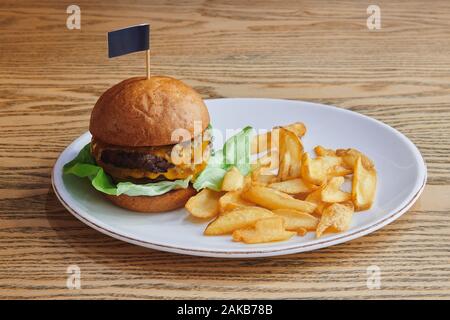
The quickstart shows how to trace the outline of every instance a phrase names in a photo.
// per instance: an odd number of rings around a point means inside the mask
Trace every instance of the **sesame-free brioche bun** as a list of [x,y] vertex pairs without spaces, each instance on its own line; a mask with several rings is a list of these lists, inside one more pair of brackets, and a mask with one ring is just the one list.
[[183,207],[190,197],[191,197],[197,193],[190,185],[187,189],[176,189],[164,194],[157,196],[128,196],[123,194],[118,196],[110,195],[106,195],[107,198],[116,205],[129,210],[146,213],[170,211],[176,209]]
[[185,129],[191,135],[184,140],[194,139],[194,122],[198,121],[203,132],[209,124],[210,119],[208,111],[200,95],[193,89],[179,80],[164,76],[154,76],[149,79],[142,77],[134,77],[123,81],[115,85],[102,94],[96,103],[91,114],[89,130],[94,137],[108,144],[131,147],[172,145],[181,141],[172,141],[172,132],[177,129]]

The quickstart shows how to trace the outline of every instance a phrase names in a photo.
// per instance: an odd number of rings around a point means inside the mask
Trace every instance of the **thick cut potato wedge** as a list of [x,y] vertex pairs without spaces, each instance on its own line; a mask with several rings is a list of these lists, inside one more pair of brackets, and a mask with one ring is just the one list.
[[284,128],[294,133],[300,138],[301,138],[305,135],[307,130],[305,125],[301,122],[296,122],[285,126],[277,127],[274,129],[283,128]]
[[251,143],[251,153],[254,154],[265,152],[272,149],[278,149],[279,137],[279,129],[284,128],[294,133],[300,138],[305,135],[306,131],[306,127],[302,122],[298,122],[285,126],[279,126],[274,128],[270,131],[254,136]]
[[211,218],[215,216],[219,213],[219,199],[222,195],[222,193],[213,191],[208,189],[204,189],[197,194],[189,199],[185,205],[185,208],[194,216],[200,218]]
[[306,193],[311,192],[316,189],[317,189],[317,186],[311,184],[306,182],[302,179],[301,178],[297,178],[297,179],[286,180],[284,181],[272,183],[267,186],[269,187],[285,193],[292,194]]
[[321,192],[321,200],[325,202],[331,203],[338,202],[343,202],[351,200],[352,197],[350,193],[339,190],[345,181],[344,177],[339,176],[341,177],[334,177],[327,182],[327,183],[323,188]]
[[302,178],[312,184],[318,185],[322,185],[326,181],[327,177],[327,173],[323,166],[323,161],[316,159],[311,159],[308,153],[304,153],[302,159],[302,163],[301,174]]
[[335,176],[344,176],[352,173],[352,170],[347,168],[343,166],[343,161],[340,157],[327,155],[321,156],[314,159],[311,159],[308,153],[304,153],[302,160],[301,177],[306,181],[313,184],[317,185],[321,185],[325,183],[328,178]]
[[252,226],[260,219],[267,218],[275,215],[269,210],[263,208],[257,207],[246,207],[244,208],[237,208],[234,210],[230,211],[218,216],[217,218],[208,225],[204,232],[205,235],[218,235],[229,234],[236,230]]
[[324,209],[319,223],[316,230],[316,237],[318,238],[325,232],[340,232],[348,230],[350,226],[351,221],[354,211],[353,205],[351,202],[341,203],[335,203],[330,205]]
[[258,168],[254,170],[251,174],[251,179],[254,183],[262,185],[267,185],[275,182],[279,179],[278,178],[269,168],[263,167],[258,167]]
[[287,194],[274,189],[262,186],[256,185],[251,185],[249,188],[242,191],[241,197],[246,200],[268,209],[292,209],[308,213],[313,213],[317,205],[309,202],[296,199],[291,196]]
[[297,233],[284,230],[284,222],[282,218],[278,217],[273,217],[260,220],[256,222],[254,227],[241,229],[234,231],[232,236],[234,241],[241,241],[248,244],[263,243],[270,242],[287,240]]
[[222,188],[221,186],[222,191],[235,191],[243,188],[244,184],[244,177],[236,167],[232,167],[225,175],[222,184]]
[[360,157],[363,165],[367,170],[374,168],[374,164],[371,159],[370,159],[365,155],[359,151],[355,149],[351,148],[347,149],[337,149],[336,151],[336,155],[342,158],[344,162],[344,166],[348,168],[349,169],[353,169],[355,166],[357,158]]
[[239,191],[230,191],[232,192],[228,192],[219,199],[219,207],[220,213],[225,213],[223,212],[234,210],[234,209],[249,206],[254,206],[254,204],[248,201],[242,199],[240,195],[242,193]]
[[316,209],[315,207],[314,213],[318,215],[321,215],[323,210],[327,204],[323,200],[322,202],[322,197],[321,193],[324,186],[321,186],[316,190],[310,193],[305,199],[305,201],[316,204]]
[[374,167],[370,168],[366,168],[363,163],[363,159],[360,155],[356,161],[354,169],[352,185],[352,198],[356,211],[359,211],[369,209],[372,205],[374,201],[376,192],[377,180],[377,175]]
[[303,151],[303,146],[300,139],[294,132],[284,128],[280,128],[279,131],[280,138],[279,155],[279,163],[278,178],[282,180],[294,179],[300,177],[301,171],[301,162]]
[[318,157],[323,156],[336,156],[336,152],[335,151],[331,149],[327,149],[322,146],[319,145],[314,148],[314,150],[315,152]]
[[319,220],[318,218],[306,213],[295,210],[289,209],[278,209],[273,211],[274,214],[283,218],[285,223],[285,229],[291,231],[297,231],[303,229],[311,231],[316,229],[318,224]]

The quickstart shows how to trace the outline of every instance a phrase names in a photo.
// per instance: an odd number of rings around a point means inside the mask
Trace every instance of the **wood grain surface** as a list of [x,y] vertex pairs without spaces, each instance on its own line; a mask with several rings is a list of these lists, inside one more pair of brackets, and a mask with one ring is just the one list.
[[[1,0],[0,8],[0,298],[52,299],[57,298],[195,298],[368,298],[450,298],[450,1],[375,1],[381,8],[381,30],[369,31],[366,25],[368,1],[103,1],[74,1],[81,7],[81,30],[67,30],[66,23],[68,1]],[[127,244],[101,234],[75,219],[57,200],[51,188],[50,171],[59,153],[74,139],[87,130],[90,111],[98,96],[110,86],[127,77],[145,74],[144,52],[107,60],[106,31],[148,21],[152,24],[152,73],[172,75],[194,86],[205,97],[260,97],[298,99],[335,105],[365,114],[389,124],[409,137],[419,148],[427,162],[429,178],[424,194],[413,208],[398,220],[373,234],[343,244],[313,252],[273,258],[234,260],[192,257],[155,251]],[[81,267],[81,290],[68,290],[66,269],[71,263]],[[375,264],[381,268],[381,289],[368,290],[366,268]]]

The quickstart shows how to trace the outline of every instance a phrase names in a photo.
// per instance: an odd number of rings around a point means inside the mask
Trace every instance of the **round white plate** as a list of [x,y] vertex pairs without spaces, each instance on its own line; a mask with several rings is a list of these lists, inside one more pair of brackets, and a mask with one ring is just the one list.
[[85,133],[68,146],[59,157],[53,169],[52,182],[56,195],[64,206],[81,221],[103,233],[127,242],[159,250],[192,255],[235,258],[273,256],[309,251],[337,244],[363,236],[380,228],[398,218],[412,206],[423,190],[426,180],[426,167],[420,153],[413,143],[403,135],[389,126],[371,118],[347,110],[325,105],[296,101],[268,99],[215,99],[206,101],[211,117],[213,127],[224,132],[228,129],[238,129],[250,125],[257,129],[269,129],[276,125],[288,124],[297,121],[305,122],[308,131],[303,140],[306,151],[311,151],[313,147],[319,144],[329,148],[356,148],[374,160],[378,174],[378,184],[376,201],[370,210],[354,214],[351,227],[346,233],[328,234],[317,240],[312,232],[303,237],[296,236],[288,241],[265,244],[248,245],[231,241],[231,236],[206,237],[202,234],[207,222],[194,221],[185,210],[181,209],[167,213],[144,214],[128,211],[115,206],[109,202],[91,186],[88,180],[62,174],[63,165],[73,159],[84,145],[88,143],[91,137],[89,133]]

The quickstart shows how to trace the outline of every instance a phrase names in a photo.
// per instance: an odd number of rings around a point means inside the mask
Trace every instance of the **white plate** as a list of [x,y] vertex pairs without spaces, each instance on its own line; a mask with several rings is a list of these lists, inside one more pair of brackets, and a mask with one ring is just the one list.
[[62,204],[81,221],[103,233],[127,242],[159,250],[192,255],[235,258],[271,256],[303,252],[330,246],[354,239],[374,231],[397,219],[412,206],[423,190],[426,180],[426,167],[420,153],[413,143],[396,130],[378,121],[354,112],[329,106],[297,101],[266,99],[215,99],[206,101],[211,117],[213,127],[220,130],[241,128],[250,125],[257,129],[269,129],[274,126],[300,121],[307,125],[307,134],[303,139],[305,149],[309,151],[318,144],[331,148],[357,148],[374,160],[379,177],[376,201],[371,209],[354,215],[350,230],[343,233],[326,235],[317,240],[311,232],[303,237],[295,236],[289,241],[274,243],[249,245],[233,242],[230,236],[207,237],[202,235],[206,223],[201,223],[191,220],[184,209],[167,213],[151,214],[134,213],[115,206],[106,200],[99,192],[95,191],[86,179],[62,175],[63,165],[74,158],[83,146],[89,142],[91,137],[89,133],[85,133],[66,148],[55,164],[52,176],[52,181],[55,192]]

